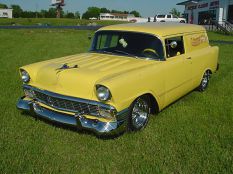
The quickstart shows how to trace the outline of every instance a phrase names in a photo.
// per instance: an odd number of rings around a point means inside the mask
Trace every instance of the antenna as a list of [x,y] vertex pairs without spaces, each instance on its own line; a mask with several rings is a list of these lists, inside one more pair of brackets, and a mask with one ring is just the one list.
[[61,7],[65,6],[64,0],[52,0],[51,3],[51,5],[56,7],[57,13],[57,18],[60,18],[61,16],[61,12],[63,8]]
[[38,18],[38,3],[36,3],[36,18]]

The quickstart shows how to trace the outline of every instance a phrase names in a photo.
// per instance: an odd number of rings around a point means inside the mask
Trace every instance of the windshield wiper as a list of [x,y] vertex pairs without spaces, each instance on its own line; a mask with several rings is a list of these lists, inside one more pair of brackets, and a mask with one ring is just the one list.
[[114,50],[114,52],[121,53],[125,55],[126,55],[137,58],[139,57],[137,56],[124,51],[118,50]]

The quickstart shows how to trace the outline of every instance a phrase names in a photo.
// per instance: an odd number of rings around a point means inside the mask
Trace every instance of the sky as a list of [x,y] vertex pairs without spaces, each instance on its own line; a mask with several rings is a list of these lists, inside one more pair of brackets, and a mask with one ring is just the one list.
[[[109,9],[113,9],[125,11],[130,11],[135,10],[139,11],[142,16],[144,17],[155,16],[155,14],[164,14],[169,13],[171,9],[175,7],[176,8],[181,12],[183,13],[185,7],[175,5],[179,2],[185,1],[183,0],[65,0],[66,7],[65,5],[64,10],[65,11],[69,11],[74,12],[78,11],[82,14],[86,11],[88,7],[93,6],[101,7],[105,7]],[[46,9],[50,8],[51,0],[0,0],[0,3],[3,3],[8,5],[9,6],[12,4],[16,4],[20,5],[23,10],[39,11],[42,9]]]

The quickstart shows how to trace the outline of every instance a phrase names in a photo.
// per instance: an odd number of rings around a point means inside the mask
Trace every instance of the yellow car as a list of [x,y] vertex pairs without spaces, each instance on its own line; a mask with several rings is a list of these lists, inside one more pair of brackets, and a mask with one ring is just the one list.
[[17,107],[25,111],[29,111],[41,118],[82,129],[90,130],[99,135],[115,135],[128,130],[136,131],[145,128],[148,123],[150,115],[158,112],[176,100],[195,89],[203,91],[207,88],[211,74],[215,72],[218,68],[218,55],[219,51],[218,47],[210,47],[208,37],[205,29],[201,26],[185,24],[151,23],[145,24],[125,24],[109,26],[99,29],[95,34],[92,45],[88,53],[74,55],[46,61],[21,67],[20,72],[23,83],[24,96],[17,102]]

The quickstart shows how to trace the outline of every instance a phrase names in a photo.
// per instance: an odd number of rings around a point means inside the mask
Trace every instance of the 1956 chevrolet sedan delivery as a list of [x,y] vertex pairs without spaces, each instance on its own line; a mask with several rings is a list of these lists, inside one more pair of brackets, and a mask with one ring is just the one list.
[[102,28],[96,32],[89,52],[46,61],[25,66],[20,68],[20,72],[23,83],[24,96],[17,102],[17,107],[25,111],[30,111],[41,118],[82,129],[88,129],[100,135],[114,135],[129,130],[137,131],[143,129],[148,123],[150,115],[158,112],[182,96],[195,89],[203,91],[207,88],[211,74],[215,72],[218,68],[218,47],[210,47],[208,37],[205,29],[201,26],[185,24],[163,24],[148,23],[146,24],[127,24],[115,25]]

